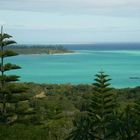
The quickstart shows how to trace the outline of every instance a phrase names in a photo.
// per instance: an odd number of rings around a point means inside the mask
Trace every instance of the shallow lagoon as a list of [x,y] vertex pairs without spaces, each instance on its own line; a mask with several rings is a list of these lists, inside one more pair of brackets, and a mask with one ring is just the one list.
[[[23,69],[10,72],[10,74],[17,74],[21,76],[20,80],[23,82],[49,83],[59,83],[84,84],[89,84],[93,83],[94,76],[97,72],[102,70],[104,71],[111,76],[112,80],[112,85],[116,87],[132,87],[139,86],[140,84],[140,50],[126,50],[122,49],[118,50],[107,50],[81,49],[77,49],[75,53],[71,54],[46,55],[20,55],[12,58],[8,58],[7,62],[12,62],[20,65]],[[130,79],[130,77],[138,77],[138,79]]]

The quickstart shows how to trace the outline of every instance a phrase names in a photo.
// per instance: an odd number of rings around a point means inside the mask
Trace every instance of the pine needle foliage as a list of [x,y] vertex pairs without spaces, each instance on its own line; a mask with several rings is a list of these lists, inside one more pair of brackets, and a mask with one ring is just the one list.
[[118,139],[121,140],[139,140],[140,136],[140,120],[138,115],[137,117],[137,113],[135,111],[134,107],[131,105],[127,105],[123,112],[121,112],[121,113],[117,115],[117,118],[116,122],[118,123],[118,127],[116,127],[116,132],[118,132],[119,136],[118,134]]
[[89,114],[91,117],[94,123],[93,129],[95,134],[96,134],[96,137],[98,137],[103,140],[108,139],[109,139],[110,135],[111,135],[108,130],[111,122],[112,117],[113,117],[115,106],[115,102],[113,93],[111,92],[112,88],[110,88],[110,83],[108,82],[112,79],[109,78],[109,75],[107,75],[103,72],[102,71],[95,75],[95,83],[93,85],[94,90],[92,99],[91,100],[91,105],[89,110]]
[[6,75],[6,73],[7,71],[20,69],[21,67],[15,64],[7,63],[5,63],[5,58],[15,56],[18,54],[10,50],[7,50],[6,47],[8,46],[17,43],[13,40],[11,40],[12,36],[8,34],[4,33],[3,32],[3,26],[1,27],[0,40],[0,73],[1,71],[0,80],[0,122],[2,123],[6,123],[10,122],[11,118],[15,117],[14,116],[15,110],[15,103],[16,105],[19,100],[17,99],[15,99],[18,94],[24,91],[25,91],[25,87],[21,87],[17,85],[16,85],[13,83],[19,80],[19,76],[15,75]]
[[87,116],[88,117],[80,115],[82,116],[80,117],[75,119],[73,125],[74,123],[74,128],[70,134],[71,135],[67,138],[73,140],[80,140],[78,139],[85,140],[91,140],[89,139],[96,140],[109,140],[110,138],[113,134],[110,133],[113,132],[109,130],[112,122],[113,122],[113,118],[115,111],[115,104],[114,95],[112,94],[109,81],[111,80],[108,75],[107,75],[103,72],[99,72],[99,73],[95,75],[95,82],[93,85],[93,93],[90,99],[87,100],[88,103],[89,101],[89,105],[86,112]]

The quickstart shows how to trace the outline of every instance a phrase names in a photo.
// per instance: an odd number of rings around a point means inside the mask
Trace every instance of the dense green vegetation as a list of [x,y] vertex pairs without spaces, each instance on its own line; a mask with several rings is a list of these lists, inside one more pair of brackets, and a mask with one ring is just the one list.
[[[128,134],[135,135],[137,136],[132,139],[131,137],[129,140],[136,140],[140,138],[137,134],[139,131],[139,124],[138,126],[140,120],[139,116],[139,112],[140,104],[139,106],[140,91],[140,87],[133,88],[119,89],[112,89],[110,92],[112,99],[112,93],[114,98],[113,103],[117,105],[107,109],[107,113],[114,108],[114,113],[112,114],[109,113],[109,117],[113,117],[109,120],[103,116],[104,121],[100,121],[101,118],[98,116],[95,120],[98,122],[94,123],[89,123],[90,118],[87,114],[88,111],[93,114],[89,114],[94,118],[93,112],[97,112],[99,115],[102,111],[96,108],[91,109],[94,104],[90,105],[90,101],[93,101],[93,94],[97,92],[92,85],[72,85],[68,84],[64,85],[48,84],[21,83],[17,86],[24,86],[28,88],[24,94],[23,94],[22,99],[26,99],[26,101],[20,103],[19,110],[20,112],[32,109],[35,113],[20,115],[20,120],[13,123],[9,125],[1,125],[0,139],[7,139],[14,140],[19,138],[19,136],[21,140],[30,139],[34,139],[41,140],[39,139],[48,140],[63,140],[67,138],[74,131],[79,132],[76,134],[87,136],[90,132],[88,128],[93,127],[95,129],[97,125],[96,133],[92,133],[97,135],[103,132],[104,128],[102,126],[103,122],[107,125],[107,133],[111,131],[112,135],[106,139],[119,140],[128,140]],[[109,101],[109,104],[112,104],[113,101]],[[76,131],[77,127],[81,129]]]
[[67,53],[74,53],[74,51],[70,50],[69,50],[65,48],[61,45],[13,45],[9,47],[10,49],[19,54],[52,54]]
[[0,123],[5,123],[3,124],[11,123],[17,120],[18,116],[18,114],[17,109],[19,104],[18,103],[22,100],[23,102],[23,99],[20,99],[20,97],[19,93],[22,93],[25,89],[25,87],[19,86],[12,83],[18,81],[19,76],[15,75],[6,75],[6,72],[11,70],[20,69],[20,68],[18,65],[9,63],[5,63],[5,58],[15,56],[18,54],[10,50],[8,50],[5,48],[9,45],[17,43],[9,38],[13,37],[8,34],[3,33],[3,27],[1,27],[0,42],[0,73],[1,71],[0,80],[0,116]]
[[[140,139],[140,113],[139,106],[140,108],[139,100],[135,99],[135,101],[126,103],[122,100],[121,100],[116,97],[120,95],[108,86],[110,86],[110,85],[108,75],[107,75],[102,72],[100,72],[100,73],[96,75],[95,83],[93,85],[93,92],[89,98],[84,102],[88,103],[89,104],[85,107],[84,111],[81,111],[81,114],[85,113],[84,114],[74,120],[74,128],[68,137],[67,140],[79,140],[77,139],[84,140],[136,140]],[[122,105],[125,104],[124,106]]]
[[17,69],[21,68],[14,64],[9,63],[5,63],[5,58],[17,55],[17,53],[6,49],[8,45],[15,43],[15,41],[8,40],[12,37],[9,35],[4,33],[1,27],[0,42],[0,57],[1,61],[0,70],[1,73],[0,78],[0,140],[140,140],[140,87],[132,88],[120,89],[116,89],[111,87],[111,79],[104,72],[100,72],[95,75],[95,79],[92,85],[88,85],[54,84],[46,84],[24,83],[17,83],[19,77],[15,75],[6,75],[6,71]]

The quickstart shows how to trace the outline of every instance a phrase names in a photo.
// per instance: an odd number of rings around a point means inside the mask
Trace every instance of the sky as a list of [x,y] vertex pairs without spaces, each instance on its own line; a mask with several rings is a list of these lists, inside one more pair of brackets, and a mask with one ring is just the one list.
[[103,43],[111,43],[130,42],[134,43],[140,42],[140,0],[0,0],[0,25],[4,25],[4,31],[12,35],[15,40],[20,44],[70,44]]

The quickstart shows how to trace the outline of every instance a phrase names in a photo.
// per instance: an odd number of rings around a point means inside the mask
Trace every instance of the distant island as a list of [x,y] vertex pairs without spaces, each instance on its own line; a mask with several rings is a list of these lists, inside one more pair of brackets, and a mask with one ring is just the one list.
[[8,48],[14,51],[19,54],[54,54],[69,53],[74,53],[74,52],[73,50],[69,50],[65,48],[61,45],[13,45]]

